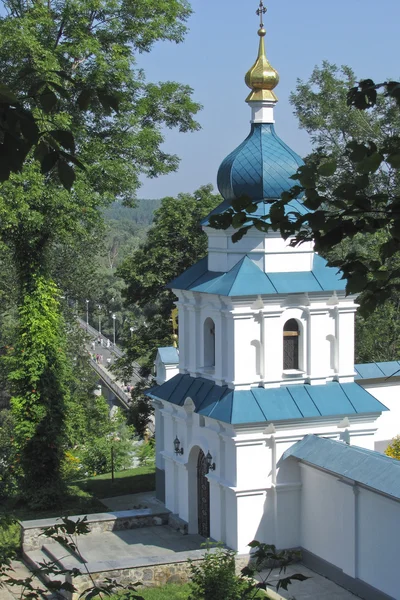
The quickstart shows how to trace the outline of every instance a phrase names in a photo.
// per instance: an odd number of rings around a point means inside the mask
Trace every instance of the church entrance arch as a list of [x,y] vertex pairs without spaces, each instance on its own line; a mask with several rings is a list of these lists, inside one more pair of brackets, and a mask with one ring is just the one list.
[[188,482],[189,504],[189,533],[197,533],[205,537],[210,537],[210,488],[207,476],[208,470],[205,455],[202,449],[198,446],[194,446],[189,453],[188,466]]
[[208,538],[210,535],[210,497],[209,482],[207,477],[208,469],[206,458],[204,452],[200,449],[197,462],[197,487],[198,509],[198,533],[202,536]]

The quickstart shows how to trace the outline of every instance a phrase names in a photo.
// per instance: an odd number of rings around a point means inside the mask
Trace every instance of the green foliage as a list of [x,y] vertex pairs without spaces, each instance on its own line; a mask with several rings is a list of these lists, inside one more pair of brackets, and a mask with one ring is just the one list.
[[135,454],[139,462],[140,466],[146,466],[151,465],[155,466],[155,438],[150,438],[142,442],[136,449]]
[[212,185],[202,187],[192,194],[179,194],[177,198],[168,197],[163,199],[160,207],[155,213],[154,223],[148,232],[145,243],[127,259],[123,263],[118,270],[126,285],[124,292],[126,306],[139,308],[143,315],[132,335],[126,338],[126,356],[119,364],[123,372],[123,378],[129,379],[132,362],[140,360],[146,376],[150,374],[155,356],[158,347],[171,345],[173,332],[171,320],[171,312],[174,306],[174,295],[164,287],[171,280],[206,255],[207,247],[207,239],[201,228],[200,221],[206,216],[220,203],[221,199],[218,195],[212,193]]
[[[144,599],[145,600],[188,600],[190,589],[189,584],[167,584],[167,585],[155,588],[146,588],[140,591]],[[117,596],[114,600],[118,600]]]
[[214,600],[217,598],[224,598],[224,600],[242,600],[242,598],[251,597],[247,595],[253,587],[250,582],[236,575],[235,570],[235,552],[231,550],[223,548],[219,546],[214,549],[208,546],[203,561],[199,563],[195,563],[189,559],[190,577],[190,591],[189,600]]
[[15,346],[4,359],[9,367],[9,380],[12,392],[11,407],[15,428],[15,438],[14,442],[19,466],[19,483],[22,494],[32,506],[40,504],[44,506],[55,504],[66,491],[61,476],[61,468],[63,453],[65,410],[68,397],[64,324],[59,312],[58,291],[56,285],[42,277],[35,277],[30,292],[24,294],[19,310],[19,320],[18,335]]
[[191,593],[188,600],[214,600],[219,597],[228,600],[251,600],[265,595],[261,590],[267,591],[269,585],[275,587],[277,591],[281,589],[286,590],[293,580],[302,581],[309,579],[300,573],[278,579],[276,583],[271,584],[269,580],[274,569],[279,569],[280,574],[285,574],[287,567],[300,559],[300,552],[287,550],[278,552],[275,546],[262,543],[255,540],[248,545],[252,548],[251,560],[249,565],[241,570],[241,574],[237,575],[235,569],[235,559],[236,553],[219,545],[214,550],[210,544],[206,544],[207,550],[202,563],[196,564],[189,559],[191,577],[190,584]]
[[3,561],[14,558],[20,549],[21,541],[21,527],[14,517],[8,514],[0,514],[0,568]]
[[75,453],[81,461],[83,473],[90,475],[102,474],[112,471],[112,459],[114,462],[114,470],[119,471],[129,468],[132,462],[134,427],[126,425],[126,418],[118,409],[112,417],[109,416],[109,409],[104,397],[96,397],[91,400],[92,411],[87,414],[88,421],[84,431],[84,436]]
[[14,429],[14,423],[11,414],[9,410],[2,410],[0,413],[0,500],[12,495],[15,493],[17,486],[17,480],[15,470],[15,455],[14,438],[15,434]]
[[400,436],[396,436],[396,437],[392,439],[391,443],[390,443],[385,451],[385,454],[390,457],[395,459],[400,460]]
[[133,388],[131,392],[131,399],[132,397],[127,416],[127,422],[133,426],[138,436],[142,439],[145,435],[154,411],[150,399],[143,393],[153,385],[152,381],[143,380],[142,382],[138,382]]

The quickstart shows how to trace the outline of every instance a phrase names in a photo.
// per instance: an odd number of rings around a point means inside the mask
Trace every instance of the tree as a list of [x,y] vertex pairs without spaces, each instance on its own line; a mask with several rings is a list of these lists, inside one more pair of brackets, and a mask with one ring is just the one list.
[[[90,0],[51,2],[19,2],[12,0],[5,3],[7,14],[0,18],[0,80],[7,88],[0,97],[0,111],[8,117],[15,112],[17,146],[21,141],[19,128],[24,118],[33,126],[30,114],[46,135],[22,135],[28,143],[20,150],[18,168],[8,165],[0,189],[0,240],[8,249],[15,265],[19,302],[19,335],[15,345],[15,363],[9,362],[14,392],[12,404],[18,435],[17,443],[22,465],[25,498],[33,499],[40,488],[43,502],[56,503],[58,495],[55,490],[59,481],[68,387],[66,381],[68,359],[65,348],[65,326],[62,321],[59,301],[60,291],[55,284],[52,258],[59,248],[82,247],[93,235],[102,219],[100,209],[118,197],[125,203],[133,202],[141,173],[151,176],[169,172],[177,167],[178,159],[161,151],[162,127],[176,127],[181,131],[195,130],[198,126],[193,117],[200,107],[192,101],[190,87],[171,82],[156,84],[146,83],[143,72],[136,66],[136,54],[149,51],[156,40],[182,41],[190,8],[185,0],[139,0],[133,3],[105,0],[94,5]],[[34,342],[34,336],[46,332],[46,318],[54,325],[54,333],[40,338],[40,349]],[[84,168],[73,171],[71,164],[76,146]],[[10,147],[11,129],[0,148],[3,153]],[[4,96],[8,90],[18,97],[19,103]],[[25,360],[18,364],[17,353],[23,350]],[[29,307],[36,320],[28,319]]]
[[[338,167],[329,184],[331,188],[346,184],[349,172],[353,167],[346,151],[347,144],[353,140],[365,143],[372,141],[377,145],[387,136],[391,137],[400,135],[400,114],[395,101],[389,102],[382,96],[377,97],[377,104],[368,111],[355,110],[347,101],[349,89],[356,85],[357,79],[351,68],[346,66],[339,67],[324,61],[321,67],[315,67],[308,81],[298,80],[295,91],[291,94],[290,99],[301,127],[309,134],[314,152],[321,148],[336,160]],[[396,360],[399,356],[398,336],[400,325],[398,310],[400,295],[394,291],[387,300],[370,317],[357,314],[356,325],[356,362],[383,361]],[[375,259],[379,259],[378,247],[382,232],[368,235],[359,234],[352,238],[324,251],[324,257],[332,261],[342,261],[349,253],[362,251]],[[398,194],[398,180],[387,170],[381,167],[371,177],[371,183],[376,193],[384,193],[389,189]],[[363,305],[363,295],[358,299]],[[329,203],[325,208],[329,210]]]
[[171,315],[174,306],[175,298],[170,290],[165,289],[166,284],[206,255],[207,247],[207,239],[202,230],[200,222],[207,215],[220,203],[221,199],[218,195],[212,193],[212,186],[207,184],[192,194],[179,194],[177,198],[167,197],[162,200],[160,208],[156,211],[154,222],[148,233],[145,243],[135,252],[123,262],[118,271],[127,286],[124,292],[126,305],[130,307],[139,307],[142,311],[143,316],[132,333],[125,341],[126,349],[125,357],[120,364],[128,378],[133,361],[140,360],[145,368],[144,374],[148,375],[151,371],[157,347],[171,345],[173,330]]

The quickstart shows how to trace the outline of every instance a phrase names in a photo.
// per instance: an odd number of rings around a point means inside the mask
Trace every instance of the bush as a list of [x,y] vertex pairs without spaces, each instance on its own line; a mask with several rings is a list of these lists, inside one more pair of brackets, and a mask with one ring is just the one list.
[[400,460],[400,435],[399,435],[394,438],[393,438],[391,442],[385,451],[385,454],[390,457],[395,459]]
[[140,445],[138,445],[136,449],[135,454],[140,466],[146,466],[151,465],[155,463],[155,438],[151,438],[147,441],[143,441]]
[[15,454],[14,439],[14,425],[11,413],[9,410],[0,411],[0,499],[10,497],[16,493],[17,489],[17,463]]
[[209,546],[205,555],[204,559],[201,563],[196,564],[189,560],[190,566],[191,579],[189,584],[191,592],[188,600],[214,600],[218,599],[231,600],[241,600],[247,597],[248,592],[254,587],[248,580],[236,575],[235,568],[235,552],[218,546],[213,552]]

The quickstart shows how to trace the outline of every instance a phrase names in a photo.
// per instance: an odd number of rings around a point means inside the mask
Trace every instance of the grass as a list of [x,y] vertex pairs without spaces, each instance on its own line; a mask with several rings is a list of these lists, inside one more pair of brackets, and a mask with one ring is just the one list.
[[144,600],[187,600],[189,596],[190,590],[189,584],[168,584],[158,588],[143,588],[140,586],[136,589],[139,595],[143,596]]
[[[62,504],[50,509],[34,511],[16,498],[7,500],[0,503],[0,514],[10,515],[19,520],[26,520],[75,515],[83,515],[101,512],[105,512],[105,505],[101,502],[102,498],[119,496],[121,495],[151,491],[155,489],[155,476],[154,467],[148,466],[114,473],[114,483],[111,482],[111,473],[83,479],[72,483],[68,486],[69,492]],[[0,522],[0,550],[8,548],[18,549],[20,545],[19,534],[19,526]]]

